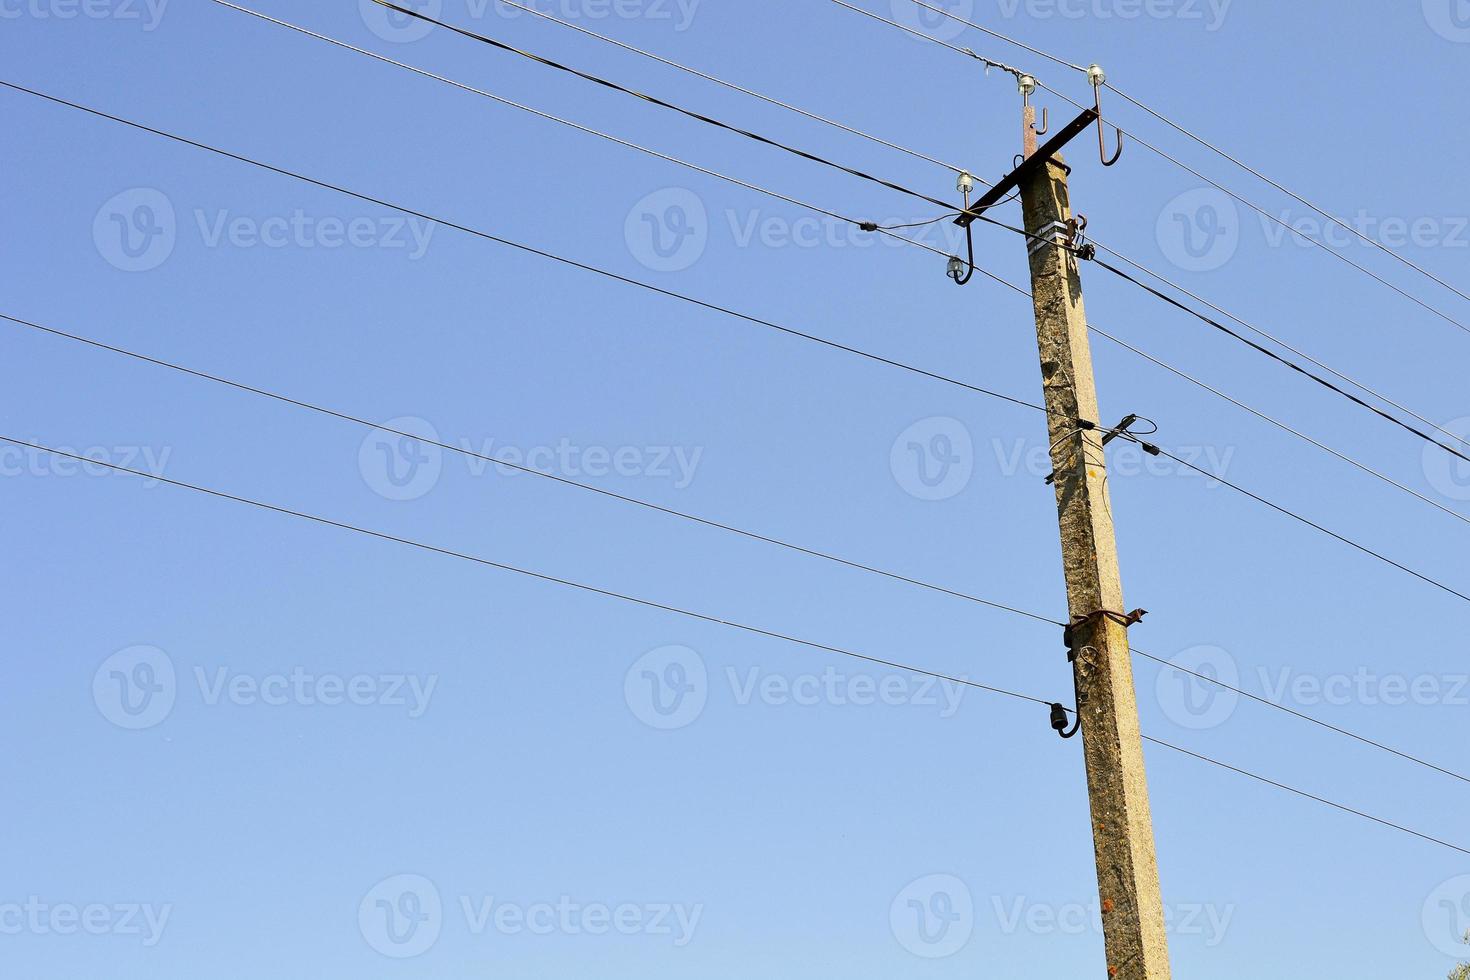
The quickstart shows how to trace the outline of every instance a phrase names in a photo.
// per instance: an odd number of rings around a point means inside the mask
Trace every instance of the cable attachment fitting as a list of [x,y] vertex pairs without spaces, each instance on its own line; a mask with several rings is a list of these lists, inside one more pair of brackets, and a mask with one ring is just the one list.
[[865,232],[876,232],[880,229],[877,223],[869,221],[864,221],[859,224],[860,229]]
[[[1152,456],[1157,456],[1161,454],[1159,447],[1139,439],[1139,435],[1152,435],[1160,430],[1156,422],[1131,413],[1103,435],[1101,444],[1104,448],[1117,438],[1122,438],[1139,446],[1143,451]],[[1093,431],[1100,427],[1087,420],[1078,420],[1077,431]],[[1141,433],[1132,433],[1131,428],[1140,421],[1147,423],[1152,426],[1151,430]],[[1045,485],[1053,485],[1057,479],[1054,471],[1045,478]],[[1086,227],[1086,218],[1080,218],[1082,228]]]
[[1085,232],[1088,222],[1086,216],[1080,214],[1066,221],[1065,242],[1069,250],[1081,260],[1090,261],[1096,258],[1096,247],[1088,241]]
[[1126,628],[1141,622],[1148,612],[1142,608],[1126,613],[1103,609],[1094,611],[1088,614],[1075,617],[1064,629],[1063,641],[1069,652],[1069,660],[1075,660],[1077,651],[1075,645],[1075,631],[1079,628],[1093,623],[1100,619],[1106,619]]

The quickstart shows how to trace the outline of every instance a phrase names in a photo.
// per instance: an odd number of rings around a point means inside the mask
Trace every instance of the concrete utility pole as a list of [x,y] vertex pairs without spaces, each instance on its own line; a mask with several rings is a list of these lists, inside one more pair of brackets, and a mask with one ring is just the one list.
[[[1124,980],[1168,980],[1170,967],[1126,625],[1115,615],[1125,610],[1107,484],[1102,430],[1080,431],[1073,419],[1100,421],[1077,257],[1066,249],[1027,238],[1038,341],[1052,449],[1064,569],[1071,618],[1076,679],[1109,975]],[[1024,176],[1020,182],[1026,231],[1049,243],[1065,240],[1071,215],[1066,169],[1057,155]],[[1035,153],[1034,107],[1022,112],[1028,152]]]

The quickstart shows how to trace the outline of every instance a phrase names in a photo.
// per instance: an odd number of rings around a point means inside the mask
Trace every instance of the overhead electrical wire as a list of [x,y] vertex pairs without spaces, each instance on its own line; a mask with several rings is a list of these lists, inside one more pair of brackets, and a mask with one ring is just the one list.
[[1398,481],[1384,473],[1308,435],[1286,423],[1243,402],[1223,391],[1146,352],[1093,324],[1088,325],[1092,332],[1114,344],[1174,374],[1178,377],[1309,444],[1401,491],[1408,494],[1465,523],[1470,523],[1470,517]]
[[833,2],[852,11],[946,47],[957,53],[965,55],[984,64],[987,71],[994,69],[1010,74],[1018,79],[1027,73],[1021,69],[981,55],[969,48],[954,45],[942,39],[925,34],[913,28],[842,0],[833,0]]
[[[948,257],[944,251],[921,241],[896,234],[896,229],[930,223],[938,219],[906,225],[883,226],[842,215],[832,211],[700,166],[545,113],[455,81],[331,38],[279,19],[221,0],[214,0],[219,4],[304,34],[455,86],[580,130],[697,171],[776,198],[853,225],[927,250],[935,254]],[[1252,342],[1226,327],[1198,313],[1141,283],[1104,262],[1098,261],[1100,265],[1132,281],[1162,298],[1199,317],[1211,325],[1262,352],[1425,440],[1470,463],[1470,457],[1448,447],[1412,426],[1356,396],[1283,358],[1266,348]],[[610,86],[642,98],[648,97],[597,78],[460,28],[448,25],[418,13],[404,10],[416,17],[445,26],[458,33],[533,59],[598,83]],[[826,163],[841,170],[873,180],[888,187],[941,206],[948,207],[945,203],[916,191],[862,174],[843,165],[829,162],[801,151],[794,151],[803,156]],[[1045,240],[1024,230],[994,220],[982,215],[981,220],[1037,240]],[[972,269],[991,275],[975,266],[973,261],[960,260]],[[374,0],[384,6],[401,9],[385,0]],[[687,114],[687,110],[669,106]],[[765,142],[765,137],[754,137]],[[723,123],[714,123],[723,127]]]
[[[1062,629],[1064,622],[1027,610],[783,540],[773,536],[713,520],[558,475],[532,467],[492,457],[456,445],[357,417],[348,413],[87,337],[1,312],[0,318],[22,327],[203,380],[378,431],[414,439],[440,449],[520,471],[685,520],[884,577]],[[1135,654],[1354,739],[1430,769],[1470,783],[1470,778],[1275,702],[1234,687],[1165,659],[1134,648]]]
[[1470,456],[1434,438],[1423,430],[1406,422],[1331,381],[1272,350],[1252,340],[1222,323],[1192,308],[1183,302],[1144,282],[1125,271],[1099,258],[1093,258],[1094,264],[1135,285],[1172,306],[1196,318],[1320,385],[1412,434],[1431,445],[1470,464]]
[[[0,442],[101,467],[223,500],[451,558],[608,598],[830,653],[884,667],[914,673],[1036,705],[1050,707],[1051,703],[1044,699],[832,645],[653,600],[584,583],[448,548],[240,495],[62,451],[46,445],[0,434]],[[1468,855],[1470,850],[1281,783],[1144,734],[1145,741],[1256,780],[1412,836]]]
[[[895,229],[908,225],[884,225],[852,217],[749,182],[514,101],[445,76],[402,62],[292,23],[222,0],[213,0],[218,4],[313,38],[491,100],[499,104],[524,111],[550,122],[554,122],[656,158],[852,225],[864,231],[879,234],[949,259],[956,257],[925,242],[895,233]],[[945,208],[947,213],[960,213],[950,204],[875,178],[869,178],[902,192]],[[977,220],[1000,224],[984,215],[977,213]],[[831,164],[844,172],[859,173],[839,164]],[[913,226],[934,223],[931,219],[917,223]],[[960,259],[972,268],[974,263]]]
[[[138,129],[330,190],[480,237],[592,271],[602,272],[592,267],[474,229],[300,174],[119,117],[0,79],[1,86]],[[1470,597],[1422,573],[1418,572],[1221,478],[1213,477],[1219,482],[1297,520],[1438,588],[1468,601]],[[743,319],[818,341],[828,346],[845,349],[852,353],[898,366],[899,362],[889,360],[740,314],[734,314]],[[1044,406],[961,382],[961,387],[1051,415],[1056,414]],[[617,279],[651,288],[671,297],[677,294],[614,274]],[[1103,429],[1095,420],[1074,419],[1068,416],[1066,420],[1081,423],[1093,429]],[[908,370],[941,380],[950,380],[934,373],[904,366]],[[992,279],[1013,289],[1019,288],[984,270],[980,270]],[[700,302],[703,307],[729,312],[710,304]],[[1119,433],[1124,439],[1133,439],[1126,433]]]
[[241,382],[5,313],[0,311],[0,318],[22,327],[119,355],[369,429],[415,440],[438,449],[542,478],[664,514],[865,572],[877,575],[1059,627],[1065,625],[1059,621],[1008,605],[780,539],[773,536],[700,516],[531,466],[503,459],[423,435],[402,430],[336,409]]
[[747,96],[886,147],[949,170],[957,174],[969,173],[974,176],[971,170],[951,164],[909,147],[898,144],[813,112],[804,109],[638,47],[513,0],[496,0],[502,5],[524,11],[549,22],[554,23],[672,68],[679,70]]
[[[1333,224],[1463,299],[1470,301],[1469,294],[1362,231],[1213,143],[1166,116],[1161,112],[1127,93],[1110,81],[1104,81],[1105,86],[1124,100],[1198,144],[1314,212]],[[1086,74],[1088,69],[981,25],[923,0],[910,0],[916,5],[1006,42],[1067,68]],[[1184,165],[1168,157],[1155,147],[1148,145],[1149,149],[1180,166]],[[1315,241],[1297,230],[1291,229],[1302,238]],[[1255,208],[1249,201],[1236,197],[1240,202]],[[1231,192],[1215,185],[1221,191],[1235,197]],[[1317,242],[1322,248],[1329,248],[1325,243]],[[1282,224],[1287,225],[1273,216],[1267,215]],[[1201,175],[1195,174],[1198,178],[1208,180]],[[847,6],[843,0],[835,0]]]
[[[968,26],[980,32],[1013,45],[1062,66],[1085,74],[1088,69],[1032,46],[1013,37],[1003,34],[964,18],[950,11],[920,0],[911,0],[917,5]],[[846,6],[844,0],[835,0]]]
[[[1281,227],[1298,239],[1320,249],[1437,317],[1465,332],[1470,333],[1470,325],[1418,297],[1323,242],[1305,233],[1292,224],[1192,167],[1130,130],[1124,129],[1112,119],[1104,119],[1146,149]],[[1085,73],[1087,69],[976,24],[953,13],[917,0],[911,0],[916,4],[1072,69]],[[836,4],[958,53],[978,58],[974,52],[842,0],[831,0]],[[1080,110],[1089,108],[1038,78],[1038,86]],[[1422,272],[1435,282],[1463,296],[1460,290],[1380,245],[1401,261]],[[1331,215],[1302,199],[1298,198],[1307,206],[1333,220]],[[1111,89],[1131,103],[1137,102],[1110,85]],[[1373,244],[1378,244],[1350,228],[1348,229]],[[1239,161],[1227,156],[1233,162],[1244,167]],[[1008,69],[1019,74],[1021,69]],[[1284,188],[1283,192],[1296,197]]]
[[1266,698],[1184,666],[1171,660],[1144,652],[1136,647],[1129,647],[1133,654],[1173,670],[1193,677],[1201,681],[1234,693],[1264,706],[1270,707],[1325,729],[1463,782],[1470,783],[1470,778],[1344,728],[1327,722],[1281,703]]
[[1328,221],[1353,235],[1365,243],[1381,251],[1465,300],[1470,301],[1469,294],[1411,260],[1396,250],[1367,235],[1347,222],[1295,192],[1207,140],[1167,117],[1157,110],[1124,92],[1111,82],[1106,82],[1107,87],[1117,95],[1175,130],[1318,214]]
[[[752,320],[752,322],[762,322],[766,325],[775,327],[777,329],[823,343],[843,349],[862,356],[867,357],[886,363],[932,377],[938,380],[942,380],[975,390],[981,393],[995,395],[1009,401],[1024,405],[1027,407],[1036,408],[1040,410],[1045,411],[1044,407],[1034,405],[1004,396],[997,393],[985,391],[984,389],[979,389],[974,386],[968,385],[962,382],[959,382],[936,375],[931,372],[927,372],[920,369],[915,369],[908,366],[897,363],[884,358],[878,357],[840,345],[836,344],[795,331],[762,321],[740,314],[707,304],[697,300],[693,300],[687,297],[680,296],[669,291],[661,289],[657,287],[652,287],[647,284],[642,283],[612,274],[605,273],[603,270],[599,270],[582,264],[543,252],[539,250],[529,248],[518,243],[514,243],[503,239],[499,239],[471,229],[449,222],[416,212],[409,211],[398,207],[387,202],[361,195],[354,192],[306,177],[273,167],[272,166],[248,159],[235,154],[202,144],[158,130],[114,116],[108,114],[94,109],[64,100],[17,85],[13,83],[1,82],[0,83],[14,90],[19,91],[49,100],[66,106],[84,111],[143,130],[181,142],[224,155],[243,162],[250,163],[281,174],[287,176],[291,176],[322,187],[350,195],[373,203],[392,208],[405,211],[405,212],[428,220],[437,222],[452,227],[493,240],[540,255],[550,258],[584,269],[606,275],[612,275],[613,278],[635,285],[642,286],[677,298],[684,299],[709,308],[726,312],[744,319]],[[1027,616],[1039,619],[1045,619],[1045,617],[1041,617],[1035,614],[1030,614],[1020,610],[991,603],[987,600],[979,599],[978,597],[970,596],[944,589],[941,587],[937,587],[941,591],[949,591],[950,594],[969,599],[985,604],[994,605],[998,608],[1001,608]],[[933,588],[933,586],[906,577],[893,575],[893,577],[898,577],[915,584]],[[861,567],[867,570],[875,571],[880,574],[888,574],[892,575],[892,573],[885,573],[880,570],[874,569],[869,569],[864,566],[859,566],[853,563],[855,567]],[[844,562],[844,560],[814,552],[808,552],[813,554],[817,554],[822,557],[827,557],[840,562]],[[1402,755],[1406,758],[1414,758],[1403,753],[1400,753],[1395,750],[1387,750],[1394,752],[1394,754]],[[1375,746],[1380,744],[1367,739],[1359,739]],[[1439,769],[1439,767],[1432,766],[1432,764],[1424,763],[1420,760],[1415,759],[1423,764],[1430,765],[1431,768]],[[1291,513],[1282,508],[1276,507],[1276,509],[1281,510],[1285,513]],[[1263,503],[1270,503],[1258,497],[1254,499],[1262,500]],[[1325,530],[1314,524],[1313,527],[1318,527],[1319,530]],[[784,542],[774,542],[772,543],[785,544]],[[1275,704],[1271,702],[1262,702],[1269,704]],[[1205,474],[1213,477],[1213,474]],[[1406,572],[1411,570],[1404,569]],[[1350,810],[1348,812],[1357,812]],[[1332,532],[1325,532],[1330,534]],[[1339,538],[1341,540],[1348,540]],[[1401,568],[1403,566],[1396,566]],[[1045,621],[1052,622],[1050,620]],[[1281,707],[1279,705],[1274,706]]]
[[[895,182],[839,163],[810,152],[639,91],[490,37],[385,0],[372,0],[380,5],[399,13],[445,29],[461,36],[516,55],[614,91],[629,95],[649,103],[681,114],[695,120],[781,150],[805,159],[948,210],[953,210],[952,204]],[[261,14],[222,0],[214,1],[243,13]],[[284,26],[286,22],[274,21]]]
[[1224,485],[1276,511],[1418,579],[1466,602],[1470,602],[1470,596],[1440,581],[1407,566],[1363,544],[1331,530],[1308,518],[1239,485],[1218,474],[1203,468],[1161,448],[1161,454],[1192,471]]
[[[1131,130],[1124,130],[1120,125],[1118,130],[1146,149],[1284,229],[1299,240],[1308,243],[1365,275],[1428,312],[1466,333],[1470,333],[1470,325],[1411,293],[1338,250],[1307,234],[1293,224],[1202,173],[1143,138]],[[1038,86],[1077,108],[1089,108],[1044,82],[1038,81]],[[1114,126],[1118,126],[1114,119],[1103,120]]]
[[1391,407],[1408,415],[1436,432],[1470,448],[1470,440],[1456,434],[1381,392],[1341,372],[1289,343],[1232,313],[1167,277],[1089,236],[1089,241],[1100,251],[1108,253],[1126,264],[1229,319],[1257,335],[1324,370],[1333,376]]
[[434,223],[533,255],[672,298],[833,349],[1035,411],[1049,414],[1049,410],[1043,405],[863,350],[826,338],[601,268],[402,205],[245,156],[15,83],[0,79],[0,86],[182,144],[324,189]]

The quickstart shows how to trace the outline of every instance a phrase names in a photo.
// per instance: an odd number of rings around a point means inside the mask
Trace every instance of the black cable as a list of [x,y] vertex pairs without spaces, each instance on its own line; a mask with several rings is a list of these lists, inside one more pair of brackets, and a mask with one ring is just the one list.
[[1355,740],[1460,781],[1470,783],[1470,777],[1444,768],[1361,735],[1319,719],[1281,703],[1272,701],[1188,668],[1167,659],[1149,654],[1133,646],[1132,653],[1163,666],[1183,673],[1266,706],[1271,707],[1328,730]]
[[1094,257],[1093,263],[1179,309],[1326,388],[1465,462],[1470,463],[1470,456],[1441,442],[1422,430],[1373,405],[1356,395],[1219,322],[1103,260]]
[[[150,364],[372,429],[419,440],[449,451],[542,477],[642,507],[801,553],[1013,614],[1060,628],[1066,623],[1029,611],[812,549],[756,532],[711,520],[519,464],[497,459],[457,446],[362,419],[346,413],[86,337],[0,312],[0,318],[22,327]],[[1133,648],[1134,654],[1291,715],[1461,781],[1470,782],[1467,777],[1338,726],[1192,670],[1167,659]]]
[[1031,612],[779,539],[765,534],[702,517],[529,466],[513,462],[362,418],[334,409],[233,380],[0,312],[0,318],[23,327],[127,357],[213,383],[229,387],[370,429],[416,440],[439,449],[543,478],[688,521],[833,562],[854,569],[882,576],[950,596],[1060,627],[1062,623]]
[[359,200],[396,211],[616,281],[637,287],[773,330],[911,373],[1046,414],[1055,414],[1044,406],[853,347],[790,327],[607,270],[382,199],[143,124],[11,82],[0,79],[0,86],[221,156]]
[[0,434],[0,442],[104,467],[115,471],[268,511],[462,560],[605,597],[619,600],[701,621],[841,655],[872,664],[910,672],[1048,707],[1050,702],[1027,695],[818,642],[734,621],[720,616],[694,611],[466,553],[211,488],[197,485],[101,460],[87,458],[50,447]]
[[506,43],[385,0],[373,0],[378,4],[399,13],[448,30],[462,36],[517,55],[604,87],[679,113],[685,116],[795,155],[809,161],[814,162],[952,211],[956,210],[952,203],[935,198],[892,181],[852,168],[817,155],[669,102]]
[[[923,369],[851,347],[725,307],[689,296],[571,259],[447,220],[433,217],[433,216],[290,171],[225,150],[113,115],[97,109],[76,103],[0,79],[0,86],[99,117],[145,132],[213,153],[284,176],[339,193],[425,220],[439,223],[474,236],[513,248],[575,268],[685,302],[748,322],[884,364],[902,370],[1025,407],[1051,414],[1042,406],[1027,402]],[[72,339],[92,344],[168,367],[177,367],[177,369],[232,385],[237,384],[223,379],[215,379],[207,375],[138,354],[57,331],[24,321],[17,321]],[[1270,503],[1273,508],[1280,510],[1328,534],[1364,551],[1368,550]],[[1007,608],[986,600],[937,587],[931,587],[958,597],[966,598],[999,608]],[[1018,610],[1010,610],[1030,618],[1061,625],[1043,616]],[[1403,756],[1435,769],[1440,768],[1417,758],[1390,749],[1394,754]],[[1205,474],[1241,492],[1247,492],[1212,474]],[[1025,291],[1004,280],[998,281],[1024,294]],[[1291,711],[1273,702],[1263,702],[1285,710]],[[254,390],[244,385],[235,385],[243,389]],[[912,584],[927,585],[914,579]],[[1359,739],[1374,745],[1369,739]],[[270,394],[263,391],[256,391],[260,394]],[[822,555],[838,561],[835,557]],[[981,268],[986,275],[992,275]],[[882,574],[881,570],[871,569]]]
[[1212,472],[1167,451],[1160,449],[1160,454],[1199,474],[1230,488],[1237,492],[1357,550],[1469,603],[1470,596],[1359,543],[1327,528],[1258,494],[1230,481],[1221,475]]
[[[1051,702],[1028,695],[797,637],[715,616],[566,579],[477,556],[214,489],[62,451],[40,444],[0,435],[0,442],[97,465],[160,483],[280,514],[500,570],[693,619],[844,656],[876,665],[909,672],[1050,708]],[[1144,740],[1263,782],[1275,787],[1375,822],[1381,825],[1466,854],[1470,851],[1379,818],[1145,735]]]
[[1470,850],[1443,840],[1411,829],[1353,808],[1290,786],[1257,774],[1183,748],[1159,739],[1143,735],[1144,741],[1247,777],[1296,795],[1359,817],[1412,836],[1450,849],[1470,856]]

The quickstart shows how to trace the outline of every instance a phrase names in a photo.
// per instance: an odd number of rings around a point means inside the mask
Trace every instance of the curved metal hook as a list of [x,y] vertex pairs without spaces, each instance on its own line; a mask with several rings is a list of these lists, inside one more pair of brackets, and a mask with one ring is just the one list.
[[[968,257],[967,270],[963,276],[954,276],[953,281],[959,286],[965,286],[973,278],[975,271],[972,227],[967,224],[966,229]],[[968,200],[966,206],[968,211]]]
[[1111,158],[1108,156],[1105,135],[1105,128],[1100,103],[1100,89],[1105,80],[1105,75],[1100,67],[1093,65],[1088,74],[1094,88],[1095,98],[1095,109],[1098,116],[1097,125],[1100,159],[1104,167],[1111,167],[1118,161],[1122,154],[1124,147],[1124,136],[1121,128],[1115,127],[1117,142],[1117,148]]
[[1031,124],[1032,131],[1038,136],[1045,136],[1049,131],[1049,111],[1048,107],[1042,107],[1042,122],[1040,127],[1038,128],[1033,120]]

